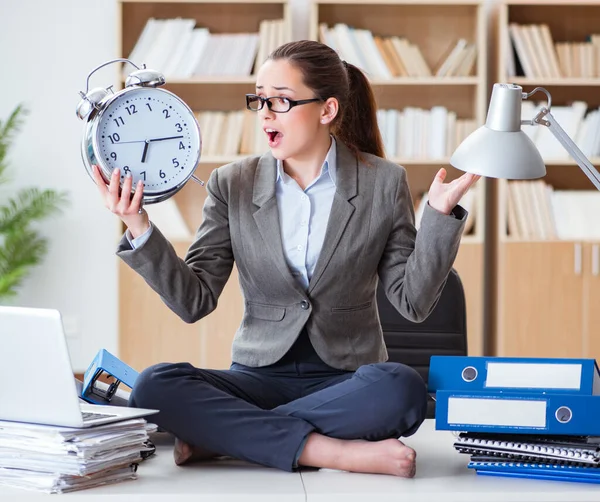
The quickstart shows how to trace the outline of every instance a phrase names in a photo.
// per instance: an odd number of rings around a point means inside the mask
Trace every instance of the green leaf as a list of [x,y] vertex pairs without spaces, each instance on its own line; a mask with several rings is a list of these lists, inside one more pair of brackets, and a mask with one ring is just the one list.
[[5,122],[0,121],[0,184],[8,181],[5,172],[7,168],[6,157],[10,144],[16,135],[21,129],[24,122],[24,117],[29,113],[22,104],[18,105]]
[[40,190],[36,188],[22,189],[18,194],[16,198],[9,199],[6,206],[0,208],[0,233],[5,233],[13,231],[20,227],[25,227],[34,221],[42,219],[60,211],[62,206],[67,203],[67,198],[66,193],[49,190]]
[[[14,197],[8,199],[0,208],[0,298],[14,296],[33,267],[41,263],[47,251],[47,241],[30,227],[35,222],[41,220],[59,212],[68,202],[67,193],[50,190],[44,190],[37,188],[27,188],[18,191]],[[4,123],[0,119],[0,184],[6,183],[8,179],[7,172],[7,153],[16,134],[20,129],[23,123],[23,118],[27,113],[23,106],[19,105]]]

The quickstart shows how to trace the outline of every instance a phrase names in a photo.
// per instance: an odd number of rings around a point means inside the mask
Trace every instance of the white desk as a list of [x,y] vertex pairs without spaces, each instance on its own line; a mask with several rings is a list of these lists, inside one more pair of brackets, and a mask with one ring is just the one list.
[[[466,468],[469,456],[459,454],[452,448],[453,436],[450,432],[435,431],[433,421],[428,420],[414,437],[408,438],[404,442],[417,450],[417,476],[411,480],[382,475],[371,475],[324,470],[318,471],[307,470],[299,473],[288,473],[231,460],[224,460],[177,467],[173,462],[171,440],[163,438],[158,442],[156,455],[139,466],[137,480],[62,495],[66,500],[81,502],[101,501],[110,502],[155,502],[159,501],[220,502],[332,502],[425,501],[487,502],[556,501],[565,502],[600,501],[600,485],[577,483],[477,476],[472,470]],[[24,502],[46,499],[49,495],[0,487],[0,502]]]

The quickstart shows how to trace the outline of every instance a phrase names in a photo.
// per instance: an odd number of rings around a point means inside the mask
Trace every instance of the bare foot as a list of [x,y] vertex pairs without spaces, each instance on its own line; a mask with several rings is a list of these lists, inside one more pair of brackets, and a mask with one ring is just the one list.
[[175,465],[182,465],[196,461],[207,460],[215,457],[219,455],[199,447],[194,447],[187,443],[177,438],[176,438],[173,452],[174,456]]
[[405,445],[400,441],[396,439],[385,440],[372,442],[368,441],[352,441],[345,445],[345,452],[340,461],[343,470],[355,472],[388,474],[402,477],[411,478],[415,476],[416,470],[416,452],[411,448]]
[[332,438],[316,433],[311,432],[299,459],[299,464],[304,466],[321,467],[355,472],[387,474],[410,478],[414,477],[416,469],[416,452],[396,439],[389,439],[378,441],[352,440],[344,440]]

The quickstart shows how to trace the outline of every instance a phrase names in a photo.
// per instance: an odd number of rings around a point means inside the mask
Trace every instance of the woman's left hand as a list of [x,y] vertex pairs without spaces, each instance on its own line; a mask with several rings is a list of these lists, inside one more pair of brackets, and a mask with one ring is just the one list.
[[475,175],[470,173],[466,173],[449,183],[444,183],[447,174],[446,169],[441,168],[436,175],[429,190],[428,195],[429,205],[435,209],[445,214],[450,214],[452,210],[458,203],[468,190],[480,177],[480,175]]

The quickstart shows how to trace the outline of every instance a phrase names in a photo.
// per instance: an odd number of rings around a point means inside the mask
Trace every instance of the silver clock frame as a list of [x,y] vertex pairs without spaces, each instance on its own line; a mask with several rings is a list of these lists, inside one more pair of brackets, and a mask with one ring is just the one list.
[[[194,166],[182,181],[166,190],[154,190],[144,191],[142,203],[147,204],[157,203],[167,199],[176,194],[191,179],[202,185],[205,183],[197,178],[194,174],[201,158],[202,140],[200,128],[193,112],[185,102],[177,95],[165,89],[158,89],[157,87],[164,84],[165,80],[162,74],[145,68],[141,69],[129,60],[120,58],[102,64],[90,72],[87,79],[88,85],[85,92],[80,92],[82,99],[77,108],[77,114],[80,119],[85,120],[84,130],[81,145],[81,152],[83,163],[88,174],[93,180],[92,165],[98,165],[106,182],[110,179],[112,171],[96,153],[100,151],[98,141],[98,127],[111,104],[128,94],[140,89],[154,88],[156,92],[165,93],[178,101],[188,111],[195,127],[190,128],[192,134],[196,136],[198,148],[196,152],[191,153]],[[102,67],[115,62],[128,62],[138,69],[127,77],[125,88],[115,93],[111,87],[93,89],[89,91],[89,78],[96,71]],[[135,190],[132,186],[132,195]],[[123,181],[119,184],[122,188]]]

